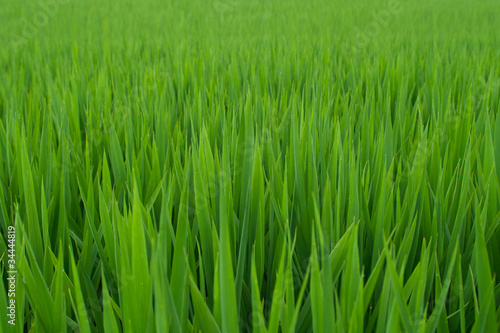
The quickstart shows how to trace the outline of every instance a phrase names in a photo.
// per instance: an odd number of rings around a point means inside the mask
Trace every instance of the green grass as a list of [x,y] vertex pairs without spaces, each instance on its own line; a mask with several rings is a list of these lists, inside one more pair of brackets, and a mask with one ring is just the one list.
[[[355,1],[345,5],[338,1],[248,1],[70,0],[53,3],[48,14],[43,2],[5,0],[0,13],[0,220],[1,236],[0,332],[363,332],[494,332],[500,329],[500,59],[500,8],[496,1]],[[16,327],[7,323],[8,226],[16,227]]]

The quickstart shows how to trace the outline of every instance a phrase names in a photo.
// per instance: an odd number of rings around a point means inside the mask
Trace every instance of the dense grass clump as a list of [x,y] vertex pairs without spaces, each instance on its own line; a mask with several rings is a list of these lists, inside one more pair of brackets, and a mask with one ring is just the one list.
[[[7,0],[0,11],[0,219],[1,237],[0,332],[402,332],[496,332],[500,326],[500,39],[500,8],[496,1],[354,1],[346,5],[339,1],[147,0],[141,1]],[[8,323],[9,231],[16,227],[16,326]]]

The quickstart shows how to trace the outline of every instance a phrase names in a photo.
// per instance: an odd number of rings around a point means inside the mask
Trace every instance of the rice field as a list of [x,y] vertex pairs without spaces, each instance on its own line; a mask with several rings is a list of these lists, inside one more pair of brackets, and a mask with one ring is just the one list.
[[173,0],[3,0],[0,11],[0,207],[0,332],[231,332],[500,332],[500,21],[500,4],[487,0],[357,0],[353,1]]

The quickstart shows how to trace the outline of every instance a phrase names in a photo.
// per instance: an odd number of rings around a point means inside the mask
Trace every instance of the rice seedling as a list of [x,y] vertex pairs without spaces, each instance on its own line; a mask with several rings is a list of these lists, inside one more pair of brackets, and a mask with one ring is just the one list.
[[21,2],[7,1],[1,10],[0,91],[0,267],[0,332],[497,332],[500,328],[500,87],[499,8],[495,1],[356,1],[346,4],[339,1],[160,1],[32,0]]

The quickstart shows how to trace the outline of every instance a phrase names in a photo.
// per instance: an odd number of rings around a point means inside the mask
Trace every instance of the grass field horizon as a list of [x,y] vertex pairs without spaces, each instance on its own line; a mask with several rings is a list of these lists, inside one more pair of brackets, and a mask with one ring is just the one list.
[[500,22],[500,7],[496,1],[381,0],[333,1],[190,0],[186,1],[6,0],[0,11],[0,213],[0,310],[0,332],[486,332],[500,332]]

